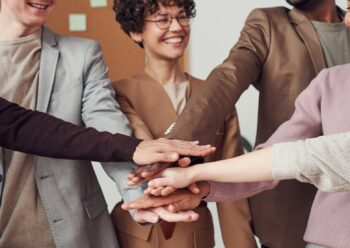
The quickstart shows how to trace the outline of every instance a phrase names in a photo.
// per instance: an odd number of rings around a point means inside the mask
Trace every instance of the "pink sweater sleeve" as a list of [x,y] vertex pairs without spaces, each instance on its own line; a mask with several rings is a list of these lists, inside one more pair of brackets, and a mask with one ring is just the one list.
[[[275,143],[291,141],[315,137],[322,135],[321,110],[322,89],[324,84],[328,81],[328,74],[325,70],[320,73],[300,95],[296,100],[295,105],[295,111],[290,120],[289,120],[282,124],[266,142],[257,146],[258,149],[270,146]],[[249,197],[265,190],[271,189],[278,185],[278,181],[267,181],[269,182],[247,183],[228,183],[210,182],[211,188],[210,194],[204,199],[207,201],[217,201],[234,200]]]

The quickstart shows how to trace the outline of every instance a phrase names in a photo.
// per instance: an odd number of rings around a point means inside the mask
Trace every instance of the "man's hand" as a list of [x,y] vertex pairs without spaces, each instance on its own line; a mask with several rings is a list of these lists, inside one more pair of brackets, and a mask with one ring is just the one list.
[[166,162],[170,163],[175,162],[179,159],[180,156],[197,156],[201,157],[206,156],[214,152],[216,148],[209,145],[202,145],[200,146],[198,141],[189,142],[185,141],[175,140],[162,138],[156,139],[158,140],[143,141],[137,146],[135,151],[133,155],[133,160],[136,164],[141,165],[147,165],[154,164],[158,162]]
[[195,194],[186,189],[177,190],[177,191],[170,195],[165,197],[161,197],[147,196],[142,197],[130,203],[123,203],[122,208],[126,210],[135,209],[144,209],[165,206],[172,212],[176,212],[186,210],[190,210],[196,208],[200,204],[201,200],[209,194],[210,190],[210,185],[206,182],[201,182],[197,184],[201,193]]

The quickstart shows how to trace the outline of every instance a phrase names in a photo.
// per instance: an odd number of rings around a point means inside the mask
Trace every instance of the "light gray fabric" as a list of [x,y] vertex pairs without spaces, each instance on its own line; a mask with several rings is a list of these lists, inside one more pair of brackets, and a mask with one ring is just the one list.
[[[93,41],[74,37],[60,36],[45,28],[43,32],[37,101],[37,110],[45,112],[75,124],[93,127],[97,129],[126,134],[131,134],[129,123],[114,99],[115,95],[108,78],[107,68],[103,61],[101,49],[97,43]],[[100,247],[118,247],[116,236],[107,208],[105,200],[90,162],[84,161],[77,161],[61,160],[39,157],[35,157],[35,176],[42,203],[45,210],[55,243],[57,247],[91,248]],[[130,200],[144,195],[140,186],[131,190],[124,187],[125,176],[133,169],[125,163],[114,164],[106,163],[104,167],[108,173],[116,182],[123,198]]]
[[328,67],[345,64],[350,61],[350,42],[349,44],[350,36],[350,30],[342,23],[326,23],[322,22],[312,21],[312,23],[316,30],[322,47],[326,62]]
[[273,145],[273,166],[272,170],[274,178],[278,180],[295,178],[300,181],[311,183],[318,187],[320,190],[327,191],[350,191],[350,132],[346,133],[342,133],[294,142],[277,144]]

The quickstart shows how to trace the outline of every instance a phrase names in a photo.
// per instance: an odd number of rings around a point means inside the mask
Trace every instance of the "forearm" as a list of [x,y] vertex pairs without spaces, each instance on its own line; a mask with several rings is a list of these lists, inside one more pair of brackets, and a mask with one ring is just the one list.
[[230,159],[199,165],[194,166],[189,168],[191,180],[192,182],[197,181],[211,181],[232,183],[245,182],[256,182],[272,180],[272,148],[269,147],[261,150]]
[[23,152],[31,153],[36,155],[68,159],[92,160],[97,161],[132,161],[132,155],[140,141],[126,136],[117,134],[113,135],[106,132],[99,133],[95,129],[80,127],[43,113],[25,109],[17,105],[1,99],[0,114],[0,145],[6,148]]

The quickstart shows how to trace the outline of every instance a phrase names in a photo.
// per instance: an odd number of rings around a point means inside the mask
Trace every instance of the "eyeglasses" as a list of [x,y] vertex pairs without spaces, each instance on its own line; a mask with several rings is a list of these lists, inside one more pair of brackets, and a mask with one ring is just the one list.
[[167,12],[162,12],[155,15],[154,20],[148,20],[146,19],[143,21],[148,22],[154,22],[157,26],[159,29],[164,30],[168,29],[170,26],[174,18],[175,19],[176,19],[179,24],[183,27],[187,27],[190,26],[191,21],[191,17],[187,16],[187,14],[186,13],[180,14],[179,15],[174,17],[172,16]]

